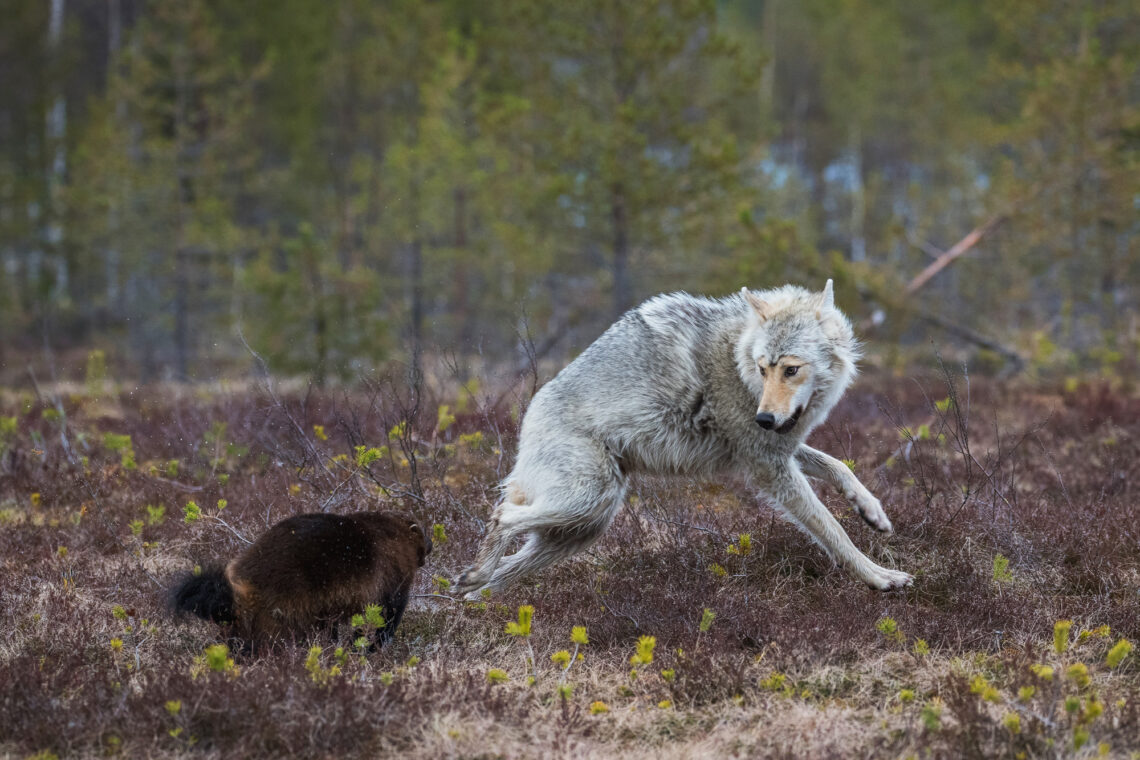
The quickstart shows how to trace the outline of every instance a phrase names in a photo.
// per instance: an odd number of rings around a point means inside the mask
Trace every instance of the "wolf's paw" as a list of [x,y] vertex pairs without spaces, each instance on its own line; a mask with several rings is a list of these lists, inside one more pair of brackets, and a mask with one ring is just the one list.
[[469,600],[477,600],[477,593],[486,583],[486,578],[471,567],[458,576],[452,585],[453,592],[453,596],[466,598]]
[[890,591],[900,589],[912,585],[914,578],[910,574],[876,566],[872,571],[862,578],[872,589],[882,591]]
[[857,514],[864,519],[867,523],[880,532],[888,533],[893,532],[893,527],[878,499],[867,490],[846,492],[844,496],[849,500]]

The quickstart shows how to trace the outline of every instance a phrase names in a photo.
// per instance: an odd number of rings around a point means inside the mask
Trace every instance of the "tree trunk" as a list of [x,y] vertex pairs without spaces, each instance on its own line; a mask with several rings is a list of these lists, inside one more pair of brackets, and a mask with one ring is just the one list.
[[409,262],[410,297],[410,333],[411,367],[413,375],[418,380],[422,375],[423,311],[423,263],[422,242],[417,238],[412,241],[408,248]]
[[850,148],[855,185],[852,196],[850,258],[852,262],[863,262],[866,258],[866,240],[865,236],[866,204],[861,131],[857,125],[852,124],[850,128]]
[[176,228],[174,236],[174,325],[175,373],[178,380],[186,382],[190,363],[189,328],[189,274],[186,260],[188,255],[186,233],[188,225],[193,191],[189,165],[189,96],[190,82],[188,41],[183,36],[172,53],[175,93],[174,134],[174,158],[176,169]]
[[632,304],[632,286],[629,270],[629,241],[627,211],[627,201],[622,184],[616,181],[611,188],[611,214],[613,241],[612,277],[613,281],[613,315],[615,319],[629,309]]
[[188,377],[189,359],[189,322],[187,293],[190,284],[187,263],[187,252],[181,242],[175,252],[175,268],[173,285],[175,294],[174,303],[174,327],[175,363],[176,378],[181,381],[186,381]]
[[[123,314],[123,305],[120,298],[120,253],[115,240],[118,223],[118,203],[109,203],[107,228],[111,233],[112,238],[104,252],[104,262],[105,294],[107,314],[114,322]],[[121,0],[108,0],[108,26],[107,69],[109,78],[113,75],[114,67],[121,45],[122,23]],[[121,94],[116,98],[115,111],[117,123],[121,125],[125,121],[126,104]]]
[[454,244],[455,252],[454,275],[454,296],[450,312],[456,317],[458,324],[458,351],[463,352],[472,344],[475,333],[475,316],[472,312],[470,302],[470,280],[469,263],[467,254],[468,236],[466,220],[467,197],[466,188],[456,187],[453,194],[454,202]]
[[[59,302],[68,288],[68,266],[61,249],[63,235],[62,216],[59,199],[66,173],[66,102],[61,83],[52,80],[52,86],[56,91],[46,117],[46,144],[51,160],[48,173],[46,214],[44,219],[43,234],[49,260],[56,269],[51,292],[51,302]],[[48,46],[54,62],[58,63],[62,58],[61,46],[65,7],[64,0],[51,0],[48,40]]]

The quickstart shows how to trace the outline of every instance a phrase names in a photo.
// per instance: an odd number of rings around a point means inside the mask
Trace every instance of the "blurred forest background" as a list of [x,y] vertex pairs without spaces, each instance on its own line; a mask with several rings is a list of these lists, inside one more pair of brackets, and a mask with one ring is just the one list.
[[46,345],[63,358],[101,348],[122,374],[148,380],[211,378],[249,368],[237,328],[277,371],[324,381],[352,377],[385,362],[448,354],[510,367],[528,337],[539,355],[562,362],[589,343],[616,315],[653,293],[678,289],[715,295],[795,281],[817,288],[834,276],[838,298],[885,363],[899,366],[934,342],[967,352],[976,367],[1131,374],[1140,337],[1136,304],[1140,274],[1140,9],[1135,0],[1007,0],[991,3],[938,0],[241,0],[0,0],[0,380],[12,382]]

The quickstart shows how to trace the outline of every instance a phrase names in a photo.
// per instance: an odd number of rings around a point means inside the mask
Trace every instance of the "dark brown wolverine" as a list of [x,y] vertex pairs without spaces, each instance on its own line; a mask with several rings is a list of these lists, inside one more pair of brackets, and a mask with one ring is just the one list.
[[234,635],[248,643],[271,641],[287,634],[297,634],[317,624],[335,623],[365,610],[366,605],[380,605],[386,625],[377,634],[376,645],[389,641],[400,623],[416,572],[433,548],[429,537],[410,517],[394,513],[367,512],[345,515],[315,513],[290,517],[274,525],[226,567],[209,568],[180,580],[171,591],[173,607],[219,623],[232,623]]

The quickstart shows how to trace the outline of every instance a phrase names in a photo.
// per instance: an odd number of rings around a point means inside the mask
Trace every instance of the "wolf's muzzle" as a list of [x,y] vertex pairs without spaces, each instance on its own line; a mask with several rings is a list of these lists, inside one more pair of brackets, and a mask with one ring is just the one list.
[[797,423],[805,407],[801,406],[795,410],[792,416],[774,431],[780,434],[784,434],[792,430]]
[[756,414],[755,421],[762,429],[771,430],[775,427],[775,418],[773,414],[765,412],[761,412]]

